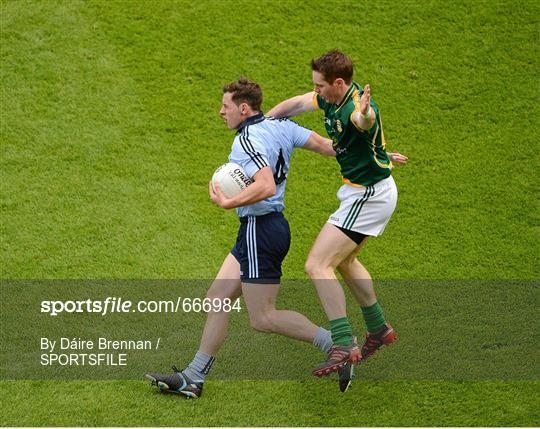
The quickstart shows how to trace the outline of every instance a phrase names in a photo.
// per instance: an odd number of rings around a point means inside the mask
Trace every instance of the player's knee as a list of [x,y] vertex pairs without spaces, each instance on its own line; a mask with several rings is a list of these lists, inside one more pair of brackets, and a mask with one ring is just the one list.
[[317,278],[319,267],[316,260],[313,258],[309,257],[306,262],[304,268],[305,271],[307,275],[311,278]]
[[357,258],[353,257],[348,257],[339,263],[337,267],[338,271],[343,275],[347,274],[351,272],[354,264],[355,264]]
[[207,291],[206,296],[206,298],[210,300],[217,299],[222,299],[227,298],[223,292],[218,290],[213,290],[215,289],[211,288]]
[[345,264],[339,264],[337,268],[338,272],[344,277],[349,278],[350,276],[350,271],[351,271],[349,266]]
[[333,271],[334,267],[325,262],[313,257],[308,257],[304,267],[305,271],[310,278],[315,279],[319,279],[324,278],[328,275],[328,271]]
[[255,316],[250,316],[250,323],[252,328],[260,332],[268,333],[273,332],[273,324],[271,320],[267,315],[263,314],[259,314]]
[[239,279],[216,279],[207,291],[206,298],[213,299],[218,299],[222,300],[227,299],[234,299],[238,298],[241,294],[241,285]]
[[214,303],[211,306],[212,309],[216,308],[221,310],[221,311],[212,310],[212,312],[221,312],[223,306],[218,303],[223,303],[225,299],[230,299],[231,301],[235,298],[234,294],[229,293],[225,290],[218,288],[210,288],[206,294],[206,298],[210,303]]

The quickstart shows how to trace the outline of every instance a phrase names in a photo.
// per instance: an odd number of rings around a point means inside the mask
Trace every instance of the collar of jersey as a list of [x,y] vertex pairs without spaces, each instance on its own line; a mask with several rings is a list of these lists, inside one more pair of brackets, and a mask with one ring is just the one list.
[[351,85],[347,92],[340,103],[337,105],[336,106],[336,111],[340,109],[347,101],[356,88],[355,87],[355,82],[351,82]]
[[261,122],[265,119],[263,112],[259,113],[249,117],[239,125],[237,129],[237,133],[240,133],[245,127]]

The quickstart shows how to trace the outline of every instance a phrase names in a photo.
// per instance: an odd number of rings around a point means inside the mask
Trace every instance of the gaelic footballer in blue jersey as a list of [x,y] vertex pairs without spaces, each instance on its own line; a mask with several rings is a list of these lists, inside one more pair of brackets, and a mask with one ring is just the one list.
[[[310,342],[326,353],[331,349],[332,343],[330,332],[315,325],[300,313],[294,311],[276,310],[275,304],[280,285],[281,266],[290,246],[290,232],[288,223],[283,215],[284,205],[283,201],[292,152],[296,148],[308,149],[326,156],[335,156],[331,141],[287,119],[276,119],[264,116],[261,110],[262,90],[257,83],[243,78],[224,86],[220,114],[229,128],[237,132],[228,161],[240,164],[254,182],[233,198],[227,198],[215,183],[215,190],[209,182],[209,195],[213,202],[225,209],[235,208],[241,222],[235,244],[225,259],[206,297],[213,299],[235,299],[243,294],[252,327],[259,331],[276,333],[303,341]],[[148,378],[161,389],[178,393],[191,397],[199,397],[202,392],[203,383],[226,336],[230,313],[209,311],[199,348],[191,363],[182,371],[175,370],[174,375],[146,374]]]

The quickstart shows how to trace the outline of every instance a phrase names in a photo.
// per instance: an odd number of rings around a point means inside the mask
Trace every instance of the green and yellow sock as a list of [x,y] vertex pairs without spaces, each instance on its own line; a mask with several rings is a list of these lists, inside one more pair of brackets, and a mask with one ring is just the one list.
[[372,333],[376,333],[382,330],[386,322],[384,317],[382,308],[378,302],[368,307],[361,307],[362,312],[364,320],[366,324],[368,332]]
[[329,321],[330,323],[332,340],[335,345],[345,346],[349,345],[352,341],[352,329],[349,322],[347,317],[337,319]]

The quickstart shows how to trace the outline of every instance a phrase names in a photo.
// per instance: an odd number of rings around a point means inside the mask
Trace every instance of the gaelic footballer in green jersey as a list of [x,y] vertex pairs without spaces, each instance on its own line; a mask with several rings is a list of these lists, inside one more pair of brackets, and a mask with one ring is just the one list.
[[360,115],[361,97],[365,91],[356,83],[352,81],[339,103],[331,103],[316,92],[313,97],[314,106],[323,109],[325,115],[324,122],[328,135],[332,139],[337,161],[340,166],[344,184],[339,190],[337,196],[341,203],[339,208],[329,217],[328,222],[336,226],[359,245],[365,236],[378,236],[382,234],[396,206],[397,200],[397,189],[391,175],[392,163],[386,151],[379,110],[375,102],[370,99],[369,108],[371,115],[371,127],[363,130],[353,115]]
[[323,110],[325,115],[324,121],[327,133],[333,141],[333,147],[336,152],[336,158],[340,166],[344,182],[366,186],[370,186],[390,176],[392,167],[391,161],[387,153],[379,110],[375,102],[371,100],[371,107],[375,113],[375,124],[368,130],[363,130],[357,126],[351,118],[352,113],[360,111],[360,99],[364,91],[357,83],[353,82],[349,88],[344,98],[338,105],[328,102],[317,93],[313,99],[314,106]]
[[351,365],[355,360],[354,356],[358,349],[346,312],[345,296],[335,274],[336,269],[340,272],[360,306],[367,329],[367,333],[361,349],[361,360],[366,359],[382,346],[392,343],[397,338],[394,330],[385,320],[374,290],[370,274],[357,258],[368,237],[381,235],[391,216],[397,203],[397,190],[391,174],[392,162],[405,163],[407,158],[399,154],[387,154],[379,111],[375,102],[371,100],[371,89],[368,84],[363,88],[353,81],[353,64],[349,57],[334,49],[311,62],[314,91],[285,100],[270,110],[268,114],[276,117],[295,116],[304,112],[322,109],[325,114],[324,122],[328,134],[331,138],[344,181],[337,194],[341,205],[329,218],[317,237],[305,264],[305,269],[314,284],[329,321],[334,346],[327,359],[314,370],[315,375],[324,375],[342,365]]

